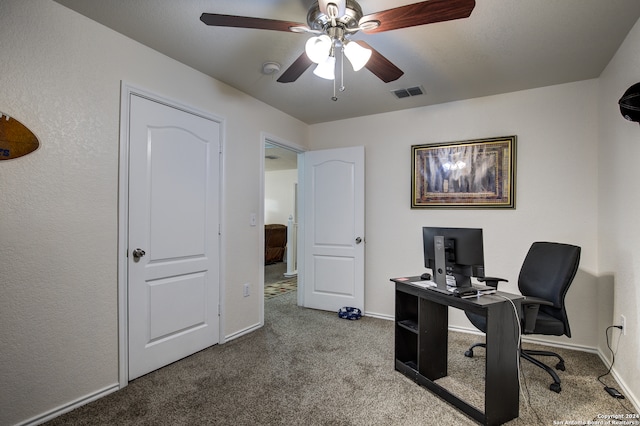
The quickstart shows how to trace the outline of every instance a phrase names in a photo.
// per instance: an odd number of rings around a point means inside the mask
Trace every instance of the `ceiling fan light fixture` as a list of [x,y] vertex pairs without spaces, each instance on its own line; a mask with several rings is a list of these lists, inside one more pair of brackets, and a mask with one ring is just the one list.
[[371,50],[361,46],[355,42],[348,42],[344,48],[345,55],[349,60],[354,70],[354,71],[358,71],[364,67],[369,60],[372,54]]
[[335,19],[339,17],[339,9],[337,5],[333,3],[329,3],[326,8],[327,16],[331,19]]
[[371,21],[367,21],[359,23],[358,29],[364,31],[369,31],[377,29],[381,24],[381,22],[377,20],[369,20]]
[[[207,26],[242,28],[312,34],[317,37],[307,41],[305,52],[300,55],[277,80],[280,83],[290,83],[295,81],[314,63],[318,64],[316,74],[327,75],[334,80],[334,100],[335,98],[335,69],[328,73],[323,71],[335,63],[335,47],[341,48],[340,73],[343,77],[345,55],[357,70],[364,66],[383,82],[387,83],[397,80],[405,73],[375,49],[362,40],[358,42],[359,46],[370,51],[367,56],[372,56],[368,61],[356,60],[354,55],[345,52],[348,42],[347,38],[359,31],[377,33],[441,22],[466,18],[470,17],[477,0],[426,0],[364,15],[357,0],[305,0],[304,3],[312,3],[307,13],[307,26],[297,22],[246,16],[242,16],[213,13],[202,13],[200,20]],[[346,50],[360,50],[355,45]],[[340,91],[344,90],[345,85],[341,84]],[[414,94],[407,92],[410,97]],[[271,65],[267,71],[271,71]]]
[[329,80],[335,80],[335,66],[336,60],[334,56],[329,56],[325,61],[317,65],[317,66],[313,72],[316,76]]
[[330,54],[332,42],[329,36],[324,34],[316,37],[311,37],[306,43],[305,47],[305,51],[310,60],[315,63],[320,64],[326,61]]

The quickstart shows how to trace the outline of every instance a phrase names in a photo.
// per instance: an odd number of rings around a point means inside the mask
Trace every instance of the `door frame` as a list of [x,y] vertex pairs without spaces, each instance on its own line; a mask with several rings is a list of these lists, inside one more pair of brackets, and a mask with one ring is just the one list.
[[[301,242],[301,234],[300,229],[303,229],[304,213],[303,213],[301,200],[303,196],[300,184],[301,158],[308,149],[302,146],[265,132],[261,132],[260,188],[259,199],[260,199],[257,224],[260,229],[264,230],[265,201],[265,144],[267,143],[281,147],[297,153],[298,155],[297,167],[298,175],[298,195],[297,200],[298,206],[298,234],[297,238],[298,280],[298,305],[302,305],[302,300],[301,296],[304,284],[301,278],[301,270],[305,269],[300,257],[303,249]],[[264,256],[261,256],[259,275],[259,280],[260,286],[259,291],[261,299],[259,316],[260,326],[264,326]],[[259,247],[264,247],[265,241],[264,231],[259,232]]]
[[224,343],[224,298],[225,288],[223,279],[224,275],[224,234],[223,230],[225,221],[223,203],[224,197],[224,157],[225,135],[225,122],[223,118],[131,84],[121,80],[120,117],[118,189],[118,231],[117,264],[118,316],[118,373],[119,387],[122,388],[128,385],[129,368],[128,353],[128,310],[127,306],[128,290],[128,262],[127,251],[128,247],[129,177],[129,155],[130,97],[134,95],[217,122],[220,126],[219,203],[219,263],[220,267],[218,272],[219,278],[219,344]]

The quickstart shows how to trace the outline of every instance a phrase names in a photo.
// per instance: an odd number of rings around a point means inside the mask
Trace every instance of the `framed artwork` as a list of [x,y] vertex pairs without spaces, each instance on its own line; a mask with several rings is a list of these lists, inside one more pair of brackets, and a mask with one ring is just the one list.
[[411,208],[515,208],[515,190],[516,136],[509,136],[456,142],[416,145],[412,146],[412,183]]

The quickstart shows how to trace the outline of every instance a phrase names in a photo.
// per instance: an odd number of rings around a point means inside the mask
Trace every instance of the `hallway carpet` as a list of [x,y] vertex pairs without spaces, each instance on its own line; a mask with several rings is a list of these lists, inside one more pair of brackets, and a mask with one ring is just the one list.
[[289,292],[297,290],[297,279],[295,276],[294,278],[286,279],[282,281],[267,285],[265,284],[264,295],[265,301],[274,297],[280,296]]

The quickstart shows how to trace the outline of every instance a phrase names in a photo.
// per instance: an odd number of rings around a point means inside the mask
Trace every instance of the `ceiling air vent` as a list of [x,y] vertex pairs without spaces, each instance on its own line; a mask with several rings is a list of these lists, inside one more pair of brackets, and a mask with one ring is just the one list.
[[424,94],[424,89],[420,86],[414,86],[416,87],[412,87],[405,89],[401,89],[390,91],[399,99],[420,95]]

